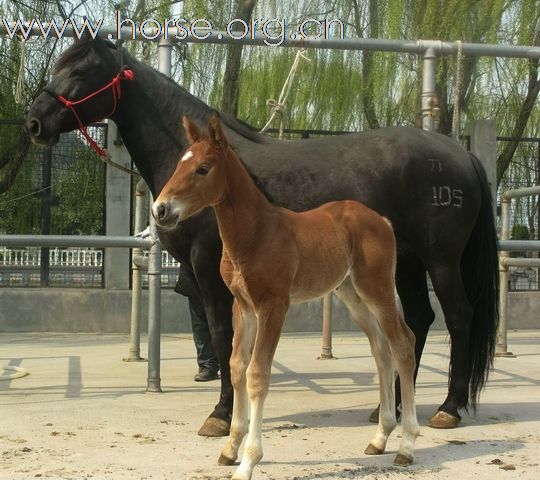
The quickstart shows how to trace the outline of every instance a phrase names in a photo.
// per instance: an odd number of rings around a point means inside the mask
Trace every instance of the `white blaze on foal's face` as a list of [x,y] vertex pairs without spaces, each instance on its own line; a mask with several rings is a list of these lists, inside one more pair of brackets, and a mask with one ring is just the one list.
[[181,162],[183,162],[187,161],[193,157],[193,152],[191,151],[187,151],[181,159]]

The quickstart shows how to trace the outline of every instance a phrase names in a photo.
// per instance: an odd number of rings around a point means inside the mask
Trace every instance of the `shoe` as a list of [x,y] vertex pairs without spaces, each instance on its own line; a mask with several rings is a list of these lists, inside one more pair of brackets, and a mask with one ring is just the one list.
[[198,373],[194,376],[194,380],[198,382],[205,382],[215,380],[219,378],[219,376],[217,372],[209,369],[205,367],[201,367]]

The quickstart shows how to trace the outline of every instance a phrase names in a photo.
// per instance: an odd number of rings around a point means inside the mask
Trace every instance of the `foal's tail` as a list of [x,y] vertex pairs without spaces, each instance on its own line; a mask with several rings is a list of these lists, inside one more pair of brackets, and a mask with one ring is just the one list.
[[495,351],[499,314],[498,309],[499,283],[498,247],[496,230],[492,207],[491,191],[484,168],[476,156],[470,154],[472,163],[478,176],[481,195],[481,207],[474,227],[462,257],[461,266],[462,274],[468,298],[474,310],[470,333],[469,356],[471,360],[471,377],[469,387],[469,399],[471,406],[475,409],[479,394],[485,383],[492,365]]

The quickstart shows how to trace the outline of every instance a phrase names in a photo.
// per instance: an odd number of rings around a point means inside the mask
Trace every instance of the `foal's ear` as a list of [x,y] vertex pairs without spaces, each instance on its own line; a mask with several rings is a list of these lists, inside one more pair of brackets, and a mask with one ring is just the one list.
[[191,145],[196,142],[197,142],[202,138],[201,133],[198,127],[193,123],[192,123],[186,114],[183,118],[183,126],[185,130],[186,136],[189,143]]
[[218,115],[215,111],[211,116],[208,123],[208,129],[209,137],[212,143],[216,146],[221,149],[225,149],[229,146],[226,138],[222,130],[221,123]]

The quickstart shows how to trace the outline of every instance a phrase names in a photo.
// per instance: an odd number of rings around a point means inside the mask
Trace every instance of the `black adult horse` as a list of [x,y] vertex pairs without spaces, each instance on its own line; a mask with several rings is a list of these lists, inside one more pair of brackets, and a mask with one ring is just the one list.
[[[487,377],[493,357],[497,322],[498,269],[495,231],[490,196],[484,170],[478,161],[452,140],[442,135],[411,128],[389,128],[331,138],[291,141],[275,140],[255,133],[233,119],[225,119],[227,138],[275,202],[297,211],[305,210],[332,200],[357,199],[392,220],[398,242],[397,288],[402,301],[406,320],[416,336],[416,356],[418,365],[434,314],[429,303],[426,270],[442,307],[451,338],[450,378],[448,396],[431,420],[432,426],[443,428],[455,427],[460,421],[458,410],[475,404]],[[114,120],[133,160],[156,198],[173,170],[187,143],[181,124],[182,115],[188,114],[195,122],[206,125],[212,110],[168,78],[105,41],[87,39],[71,46],[62,56],[55,67],[50,84],[33,103],[28,114],[26,128],[34,141],[50,145],[56,143],[60,134],[105,117]],[[232,297],[219,275],[221,244],[212,209],[206,209],[194,217],[181,223],[176,231],[159,234],[164,247],[192,273],[201,296],[222,370],[221,399],[199,433],[208,435],[227,435],[232,404],[232,391],[228,367],[232,340],[231,313]],[[66,106],[66,101],[83,100],[79,104]],[[114,85],[94,95],[113,80]]]

